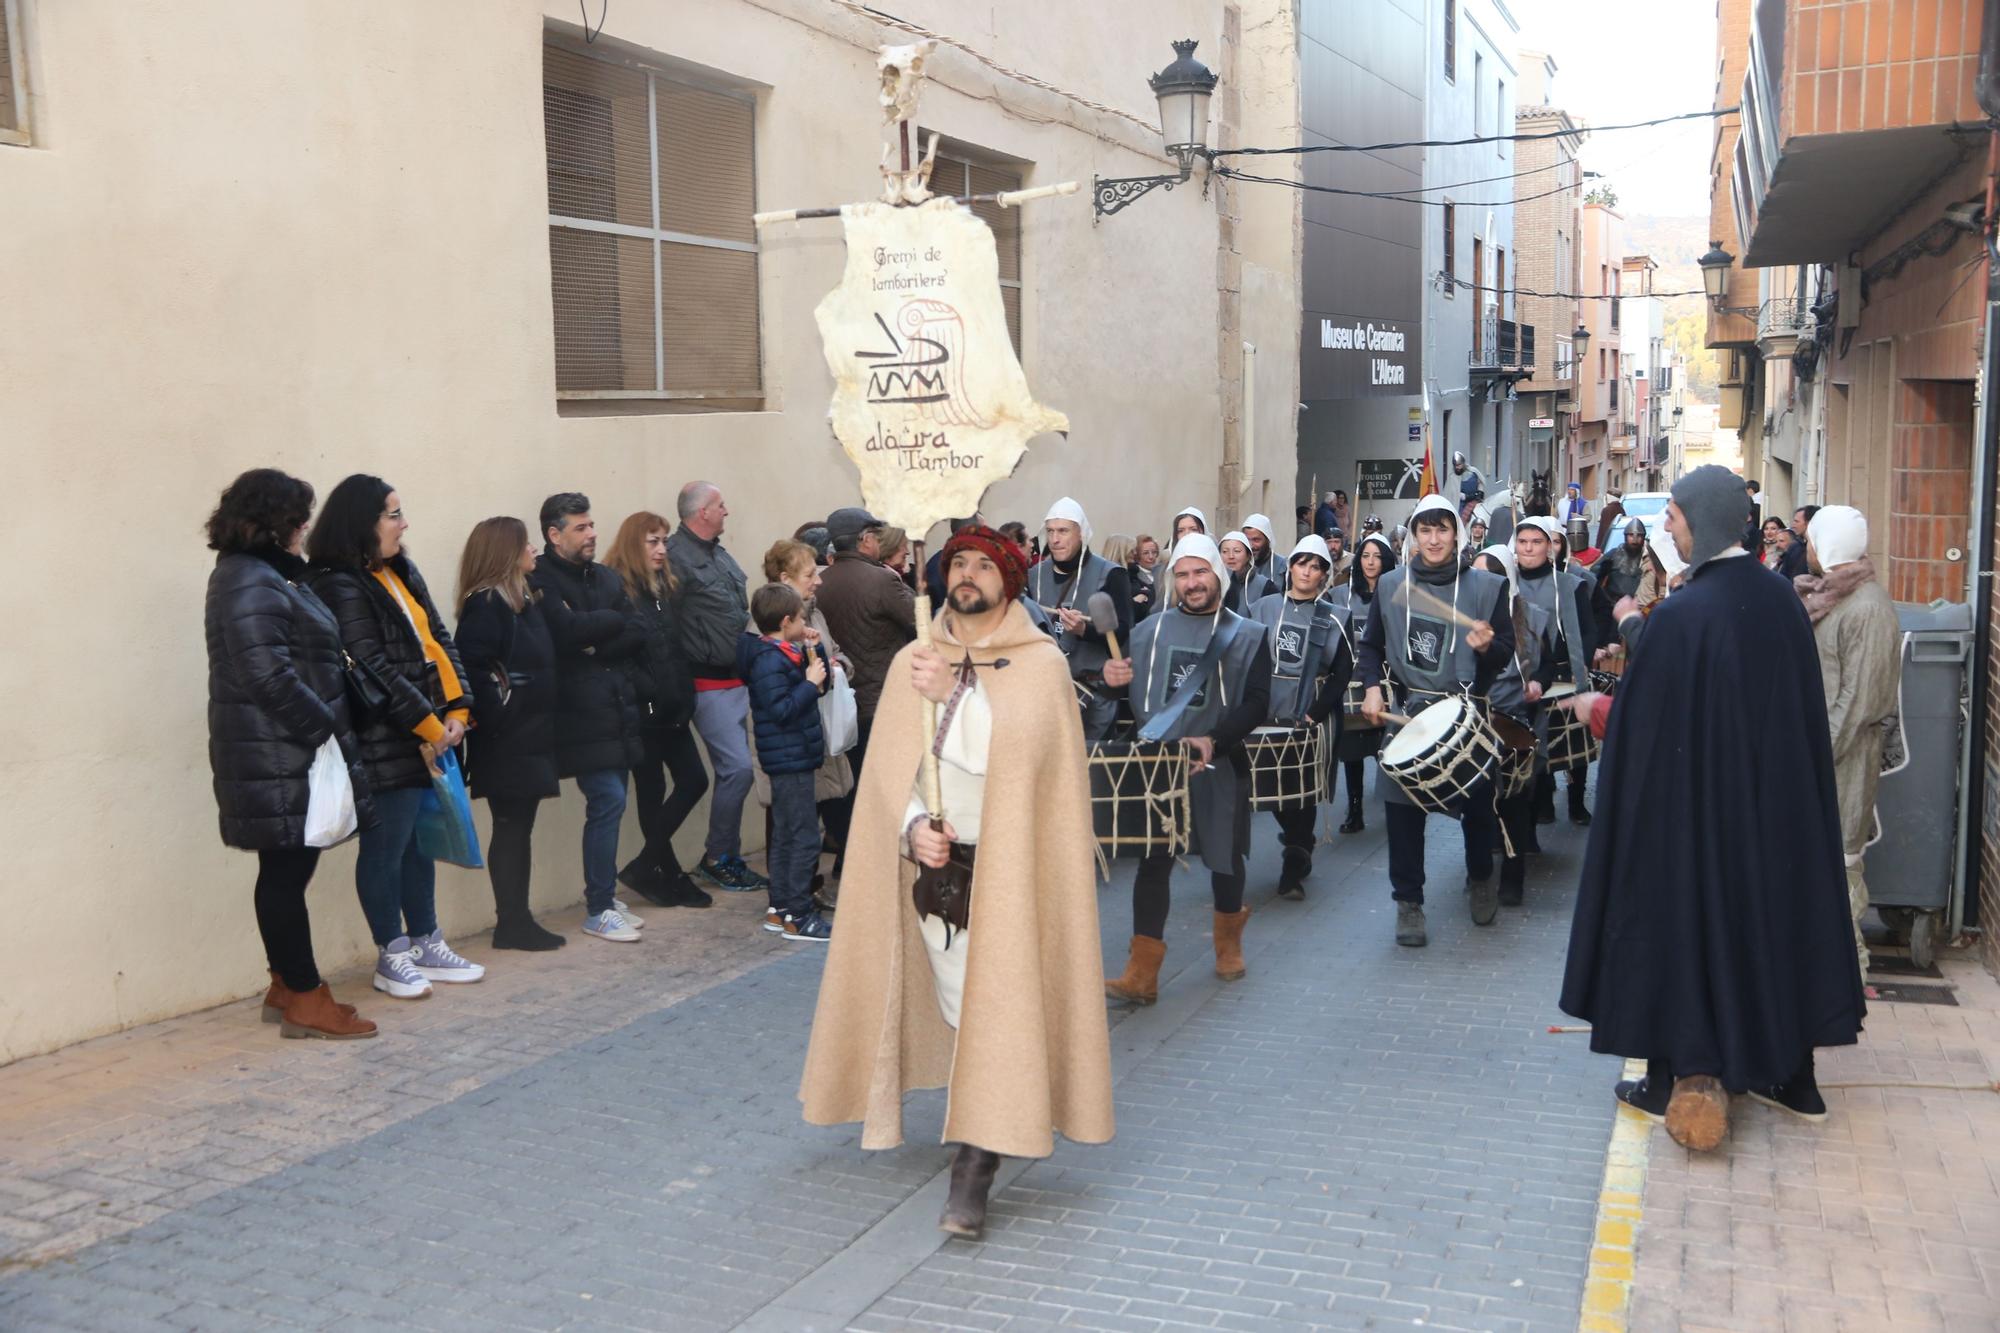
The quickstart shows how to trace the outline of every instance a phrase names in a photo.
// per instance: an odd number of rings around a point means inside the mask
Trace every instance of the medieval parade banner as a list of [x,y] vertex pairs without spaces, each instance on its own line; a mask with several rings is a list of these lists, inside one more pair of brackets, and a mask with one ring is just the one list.
[[864,506],[879,518],[919,535],[940,519],[975,514],[987,488],[1012,474],[1035,434],[1068,431],[1067,417],[1034,401],[1012,346],[1002,304],[995,243],[991,230],[957,200],[939,197],[911,208],[864,202],[840,209],[848,249],[843,279],[814,312],[835,386],[829,417],[834,434],[859,471]]

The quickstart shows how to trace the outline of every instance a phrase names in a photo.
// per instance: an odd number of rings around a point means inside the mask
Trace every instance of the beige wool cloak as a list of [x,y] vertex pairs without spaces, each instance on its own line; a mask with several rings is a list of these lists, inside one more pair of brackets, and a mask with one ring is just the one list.
[[[941,1015],[911,893],[916,867],[902,855],[902,827],[923,749],[920,697],[910,684],[910,646],[899,652],[887,676],[859,786],[835,928],[821,988],[800,1092],[806,1121],[822,1125],[863,1122],[862,1147],[883,1150],[902,1144],[902,1098],[910,1089],[949,1088],[943,1141],[967,1143],[1005,1156],[1044,1157],[1053,1152],[1055,1132],[1078,1142],[1107,1142],[1113,1135],[1111,1081],[1085,748],[1067,660],[1016,601],[993,636],[971,652],[981,689],[989,696],[993,725],[972,894],[961,1026],[955,1033]],[[945,614],[935,620],[936,649],[950,662],[966,656]]]

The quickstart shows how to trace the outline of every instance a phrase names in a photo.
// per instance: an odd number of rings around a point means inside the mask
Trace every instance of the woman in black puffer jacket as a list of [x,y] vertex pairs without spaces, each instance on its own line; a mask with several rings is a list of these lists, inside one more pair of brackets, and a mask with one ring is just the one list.
[[555,726],[558,693],[553,641],[538,598],[527,581],[538,554],[521,519],[497,517],[480,521],[469,538],[460,564],[457,647],[469,670],[475,725],[467,741],[470,795],[488,802],[493,820],[486,860],[496,903],[495,948],[546,951],[564,946],[565,938],[536,924],[529,909],[532,834],[539,802],[559,795]]
[[485,970],[457,955],[443,939],[435,916],[435,864],[417,845],[416,828],[431,781],[423,744],[441,753],[456,748],[471,717],[465,670],[422,577],[401,547],[406,527],[398,495],[380,478],[357,473],[335,487],[309,540],[313,588],[335,614],[346,653],[387,687],[389,702],[379,715],[363,719],[358,733],[378,816],[377,827],[363,832],[355,873],[358,893],[380,954],[373,987],[396,998],[427,999],[433,981],[476,982]]
[[671,841],[708,789],[708,777],[691,729],[695,700],[694,674],[684,651],[675,603],[677,585],[666,551],[672,524],[660,514],[640,511],[623,521],[604,564],[620,578],[631,603],[640,650],[626,659],[627,671],[638,696],[643,759],[633,767],[635,808],[646,843],[638,855],[619,872],[618,880],[659,906],[709,907],[713,899],[683,870]]
[[367,782],[349,717],[339,629],[331,613],[305,584],[306,564],[299,551],[314,499],[311,485],[271,468],[241,474],[223,494],[207,525],[208,545],[219,554],[207,588],[204,623],[209,663],[209,751],[223,843],[258,853],[254,904],[271,974],[264,1015],[288,1037],[371,1038],[376,1026],[334,1001],[315,965],[305,894],[321,850],[304,845],[310,771],[320,747],[334,738],[346,759],[358,818],[364,827],[374,820]]

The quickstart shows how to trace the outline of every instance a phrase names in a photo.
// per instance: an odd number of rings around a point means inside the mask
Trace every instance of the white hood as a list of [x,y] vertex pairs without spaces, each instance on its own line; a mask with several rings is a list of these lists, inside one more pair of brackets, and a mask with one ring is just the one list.
[[1213,570],[1221,588],[1226,591],[1229,587],[1230,577],[1216,541],[1205,534],[1196,533],[1188,535],[1175,545],[1166,562],[1167,570],[1170,578],[1173,571],[1183,559],[1192,558],[1205,562]]
[[1512,591],[1517,595],[1519,591],[1518,564],[1511,549],[1503,544],[1494,544],[1486,547],[1478,553],[1482,556],[1492,556],[1500,562],[1505,570]]
[[1828,571],[1863,558],[1866,554],[1868,539],[1867,520],[1860,510],[1847,506],[1828,506],[1820,509],[1808,523],[1807,535],[1821,568]]
[[1415,528],[1419,518],[1434,512],[1441,513],[1450,519],[1457,536],[1457,544],[1462,550],[1468,539],[1464,526],[1459,520],[1458,507],[1441,495],[1434,493],[1420,500],[1411,513],[1406,524],[1413,545]]
[[1169,526],[1169,530],[1178,525],[1178,520],[1184,516],[1193,516],[1199,524],[1203,533],[1209,531],[1205,513],[1197,507],[1190,506],[1177,512]]
[[1660,523],[1648,531],[1647,542],[1649,548],[1659,560],[1669,580],[1685,571],[1686,563],[1679,554],[1672,537],[1666,530],[1665,523]]
[[[1268,553],[1275,558],[1277,549],[1276,544],[1276,532],[1271,520],[1267,515],[1256,513],[1246,518],[1242,526],[1246,532],[1253,529],[1262,533],[1266,537]],[[1253,559],[1255,554],[1253,547]]]
[[1066,495],[1055,502],[1043,519],[1044,524],[1051,520],[1072,522],[1080,528],[1083,549],[1088,550],[1092,544],[1092,530],[1088,519],[1081,505]]
[[1299,539],[1287,558],[1286,562],[1287,566],[1294,560],[1303,555],[1311,555],[1321,560],[1331,569],[1333,561],[1329,545],[1324,539],[1316,535],[1308,535]]
[[1515,531],[1528,527],[1536,528],[1545,534],[1552,543],[1563,539],[1563,529],[1554,519],[1547,516],[1534,516],[1521,519]]

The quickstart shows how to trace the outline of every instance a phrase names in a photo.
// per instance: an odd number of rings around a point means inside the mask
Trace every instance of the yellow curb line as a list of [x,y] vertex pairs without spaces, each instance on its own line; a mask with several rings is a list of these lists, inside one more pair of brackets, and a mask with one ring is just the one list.
[[[1653,1123],[1636,1111],[1620,1103],[1615,1113],[1600,1192],[1589,1266],[1578,1326],[1580,1333],[1625,1333],[1635,1272],[1635,1255]],[[1646,1064],[1636,1059],[1625,1062],[1624,1078],[1643,1078]]]

